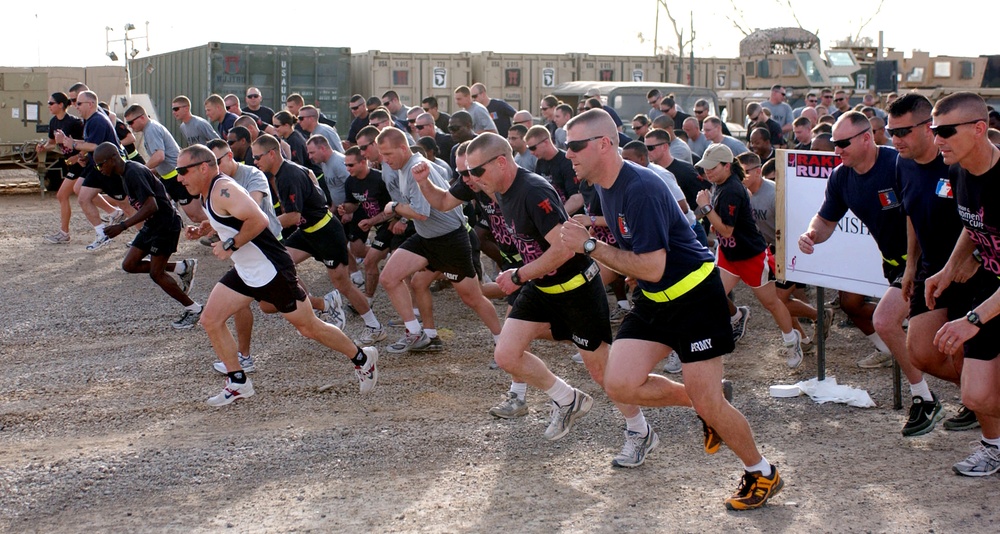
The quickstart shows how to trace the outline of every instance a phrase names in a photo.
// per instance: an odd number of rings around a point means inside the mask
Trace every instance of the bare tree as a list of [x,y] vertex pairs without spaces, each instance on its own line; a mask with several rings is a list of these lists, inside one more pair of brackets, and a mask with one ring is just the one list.
[[[677,52],[679,58],[683,58],[685,47],[693,43],[694,37],[692,34],[687,40],[684,36],[684,28],[678,25],[677,20],[673,17],[665,0],[657,0],[659,5],[663,7],[673,27],[677,41]],[[683,83],[682,79],[683,75],[683,61],[677,61],[677,68],[676,83]]]

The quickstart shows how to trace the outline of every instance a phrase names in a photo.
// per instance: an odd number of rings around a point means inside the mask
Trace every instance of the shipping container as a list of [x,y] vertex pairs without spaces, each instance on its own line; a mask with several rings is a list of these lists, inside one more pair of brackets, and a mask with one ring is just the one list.
[[206,45],[138,59],[132,62],[132,76],[133,92],[149,94],[163,122],[177,138],[181,138],[178,124],[169,111],[173,98],[184,94],[192,100],[192,114],[204,116],[203,100],[213,93],[223,96],[229,93],[237,95],[244,106],[247,87],[257,87],[262,93],[262,104],[276,111],[283,109],[288,96],[294,93],[301,94],[307,104],[316,105],[328,117],[337,121],[337,129],[345,136],[349,123],[348,103],[350,84],[350,49],[345,47],[297,47],[210,42]]
[[576,80],[576,60],[574,54],[510,54],[485,51],[473,57],[473,81],[483,83],[491,97],[502,99],[518,110],[528,110],[537,116],[539,102],[559,84]]
[[423,98],[433,96],[437,98],[440,111],[450,113],[454,111],[453,94],[455,87],[472,84],[472,56],[467,52],[452,54],[410,53],[396,53],[372,50],[351,55],[352,94],[359,94],[366,98],[373,96],[380,97],[387,91],[392,90],[398,94],[402,104],[409,107],[419,106]]
[[39,140],[47,136],[47,128],[50,117],[47,106],[48,82],[46,74],[29,68],[2,68],[0,72],[0,143],[21,143],[31,140]]
[[577,70],[577,80],[583,80],[607,82],[649,82],[656,83],[665,82],[666,71],[668,64],[668,56],[594,56],[587,54],[581,54],[576,56]]

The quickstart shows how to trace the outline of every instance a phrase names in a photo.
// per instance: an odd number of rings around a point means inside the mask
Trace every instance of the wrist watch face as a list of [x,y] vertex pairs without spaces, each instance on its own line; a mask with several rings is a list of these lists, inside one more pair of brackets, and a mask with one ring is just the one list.
[[584,242],[583,248],[586,253],[589,253],[594,251],[596,247],[596,241],[593,237]]
[[966,319],[972,324],[979,326],[980,324],[980,318],[976,312],[971,311],[966,315]]

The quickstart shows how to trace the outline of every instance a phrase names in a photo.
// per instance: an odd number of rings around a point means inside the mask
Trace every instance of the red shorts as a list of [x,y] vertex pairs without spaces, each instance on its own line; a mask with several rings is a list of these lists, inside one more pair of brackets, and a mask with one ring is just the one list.
[[745,283],[752,288],[758,288],[768,283],[771,270],[769,266],[773,261],[768,250],[766,249],[759,254],[755,256],[744,260],[734,261],[727,260],[723,252],[719,251],[717,264],[720,269],[739,278]]

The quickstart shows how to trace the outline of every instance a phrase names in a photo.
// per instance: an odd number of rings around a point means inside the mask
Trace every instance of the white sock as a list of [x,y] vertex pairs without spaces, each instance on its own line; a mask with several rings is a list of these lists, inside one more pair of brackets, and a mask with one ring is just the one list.
[[105,237],[104,227],[105,229],[106,225],[103,223],[99,224],[94,227],[97,237]]
[[748,472],[758,472],[765,476],[772,476],[772,470],[771,466],[767,460],[763,456],[760,462],[752,466],[745,466],[745,470]]
[[625,310],[631,310],[631,306],[628,301],[627,299],[625,300],[618,300],[617,303],[619,307]]
[[421,326],[419,322],[415,318],[414,320],[404,322],[408,333],[413,334],[419,334],[421,331]]
[[370,308],[370,310],[361,316],[367,326],[378,329],[382,326],[375,316],[374,312]]
[[731,316],[730,320],[733,325],[737,324],[742,317],[742,312],[738,307],[737,310],[735,314]]
[[555,382],[552,387],[545,392],[554,401],[560,406],[567,406],[573,402],[575,394],[575,390],[560,378],[557,376]]
[[933,402],[933,398],[930,391],[925,379],[923,379],[917,384],[910,384],[910,389],[912,397],[921,396],[925,402]]
[[789,332],[785,333],[784,331],[782,334],[782,340],[786,346],[793,346],[797,338],[797,333],[794,329]]
[[627,431],[634,432],[643,437],[648,434],[648,426],[641,409],[636,416],[625,418]]
[[200,313],[202,311],[202,307],[199,303],[195,302],[193,302],[193,304],[185,307],[186,310],[191,311],[196,313]]
[[412,310],[415,316],[418,317],[420,316],[420,313],[418,308],[413,308]]
[[437,337],[438,334],[436,328],[425,328],[424,331],[428,337],[429,338],[433,338]]
[[520,400],[525,400],[526,394],[527,384],[525,383],[512,382],[509,391],[515,393]]
[[879,352],[886,353],[890,353],[891,351],[877,333],[874,333],[866,337],[873,343],[873,344]]
[[499,335],[500,334],[492,334],[495,346],[498,343]]
[[1000,437],[996,438],[989,439],[984,436],[982,436],[982,441],[986,443],[995,447],[1000,448]]

